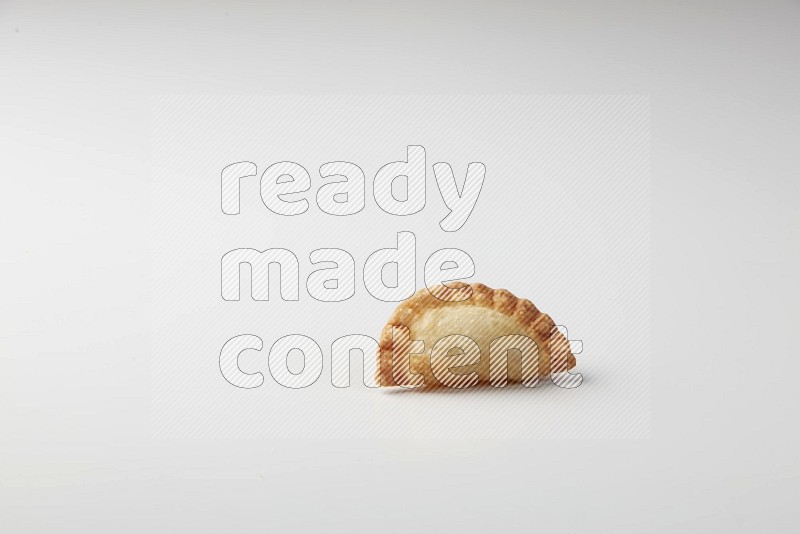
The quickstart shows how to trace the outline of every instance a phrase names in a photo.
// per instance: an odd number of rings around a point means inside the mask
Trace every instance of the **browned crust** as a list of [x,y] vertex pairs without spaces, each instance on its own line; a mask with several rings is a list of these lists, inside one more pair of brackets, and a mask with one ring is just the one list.
[[[376,378],[381,386],[397,386],[392,375],[392,326],[408,326],[416,316],[429,310],[444,307],[477,306],[497,311],[514,319],[523,330],[527,331],[541,349],[540,374],[549,375],[551,368],[551,346],[562,347],[558,354],[564,361],[556,366],[561,370],[572,369],[577,364],[574,355],[568,350],[569,344],[557,328],[551,317],[539,311],[530,300],[519,298],[506,289],[493,289],[483,284],[477,283],[468,284],[461,283],[459,289],[469,286],[472,290],[471,298],[457,302],[449,302],[435,297],[432,293],[450,292],[455,290],[444,286],[434,286],[430,291],[426,288],[419,289],[414,295],[397,306],[381,332],[378,354],[378,362]],[[486,381],[489,377],[481,377],[481,381]],[[426,380],[426,386],[431,381]]]

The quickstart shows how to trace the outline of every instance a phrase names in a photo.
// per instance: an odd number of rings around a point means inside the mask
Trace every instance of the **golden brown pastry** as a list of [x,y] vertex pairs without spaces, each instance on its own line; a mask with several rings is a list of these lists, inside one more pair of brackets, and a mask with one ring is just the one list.
[[428,387],[445,386],[457,388],[469,387],[478,383],[489,383],[497,387],[505,386],[507,382],[522,382],[527,386],[535,386],[541,378],[573,368],[577,364],[566,339],[549,316],[540,312],[529,300],[518,298],[507,290],[490,288],[482,284],[462,284],[455,288],[437,286],[429,290],[424,288],[398,305],[382,332],[378,354],[377,378],[381,386]]

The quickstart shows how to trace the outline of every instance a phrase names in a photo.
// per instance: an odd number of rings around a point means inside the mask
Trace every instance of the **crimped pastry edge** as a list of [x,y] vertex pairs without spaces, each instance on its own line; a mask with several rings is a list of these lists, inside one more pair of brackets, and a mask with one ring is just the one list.
[[[459,283],[457,290],[467,286],[472,287],[472,296],[465,301],[451,302],[439,299],[432,294],[438,291],[453,291],[454,289],[440,284],[429,289],[425,287],[417,291],[413,296],[398,304],[381,332],[377,360],[376,379],[381,387],[397,386],[392,373],[392,326],[407,326],[417,315],[441,307],[477,306],[496,311],[512,318],[535,340],[540,349],[540,373],[547,376],[550,372],[550,346],[551,336],[556,335],[563,337],[555,327],[555,323],[550,316],[541,312],[530,300],[519,298],[506,289],[493,289],[481,283]],[[567,370],[575,367],[576,361],[573,354],[567,353]],[[436,385],[426,383],[425,387]]]

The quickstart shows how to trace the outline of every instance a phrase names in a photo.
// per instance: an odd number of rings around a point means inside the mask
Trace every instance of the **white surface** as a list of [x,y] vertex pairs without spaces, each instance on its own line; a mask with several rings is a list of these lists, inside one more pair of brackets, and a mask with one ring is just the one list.
[[[409,528],[485,531],[511,526],[559,532],[748,532],[756,529],[791,530],[797,521],[798,462],[795,418],[797,362],[790,342],[798,322],[798,118],[798,5],[791,2],[687,3],[390,4],[299,7],[195,4],[4,2],[0,7],[0,148],[3,166],[3,306],[0,310],[0,417],[0,526],[6,531],[159,530],[397,530]],[[651,438],[642,440],[282,439],[152,439],[150,432],[150,98],[159,93],[638,94],[652,96]],[[431,496],[426,502],[411,498],[424,486]]]
[[[650,435],[649,327],[650,288],[649,109],[646,96],[612,96],[353,97],[157,97],[152,118],[153,201],[151,206],[153,423],[154,437],[197,437],[490,438],[499,440],[520,437],[644,438]],[[397,232],[415,234],[417,287],[422,288],[424,263],[435,250],[455,246],[471,255],[476,271],[471,279],[527,297],[588,346],[578,360],[586,383],[574,391],[551,389],[478,392],[460,397],[418,395],[399,398],[361,386],[361,356],[353,357],[351,389],[343,391],[331,386],[330,344],[344,335],[363,334],[376,338],[397,303],[377,300],[365,288],[364,262],[374,251],[397,246]],[[251,301],[249,268],[242,269],[240,301],[224,301],[220,295],[220,259],[228,250],[286,248],[299,259],[299,300],[280,299],[277,269],[272,270],[269,301]],[[380,209],[372,194],[374,173],[388,162],[406,158],[406,143],[422,143],[426,152],[427,190],[425,207],[413,215],[395,216]],[[285,390],[271,376],[266,359],[275,340],[296,333],[312,338],[323,351],[321,379],[302,390]],[[320,211],[315,202],[321,164],[338,159],[357,163],[366,174],[367,206],[357,214],[338,218]],[[480,161],[487,167],[483,188],[469,220],[458,232],[444,232],[438,224],[447,212],[430,167],[447,160],[462,181],[469,161]],[[346,249],[355,260],[355,295],[341,302],[321,302],[309,296],[305,282],[312,269],[308,253],[323,247]],[[268,210],[260,198],[259,177],[273,162],[287,160],[303,165],[311,175],[311,190],[286,198],[311,200],[308,211],[283,217]],[[220,374],[219,354],[224,342],[243,333],[262,338],[263,351],[242,353],[239,365],[248,373],[262,372],[266,378],[262,387],[247,391],[233,387]],[[248,158],[259,166],[257,176],[240,179],[240,214],[227,216],[220,209],[220,171],[228,164]]]

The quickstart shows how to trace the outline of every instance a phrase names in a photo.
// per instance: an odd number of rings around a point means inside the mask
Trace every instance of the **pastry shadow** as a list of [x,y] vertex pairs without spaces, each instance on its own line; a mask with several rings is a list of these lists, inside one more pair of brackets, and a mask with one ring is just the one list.
[[[540,381],[536,387],[527,387],[518,382],[514,383],[510,383],[504,387],[495,387],[488,383],[482,383],[466,388],[453,388],[445,386],[407,388],[399,386],[385,387],[380,388],[381,393],[389,396],[400,395],[445,396],[454,395],[469,395],[471,391],[473,394],[490,395],[511,395],[532,394],[543,391],[552,391],[565,388],[561,388],[548,379]],[[583,379],[580,387],[590,382],[584,374]]]

